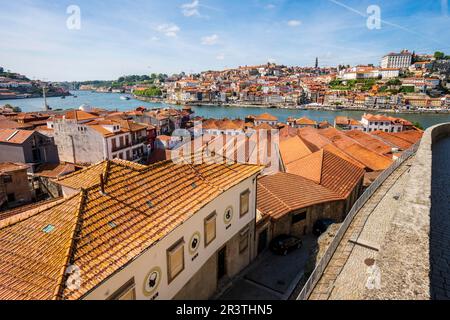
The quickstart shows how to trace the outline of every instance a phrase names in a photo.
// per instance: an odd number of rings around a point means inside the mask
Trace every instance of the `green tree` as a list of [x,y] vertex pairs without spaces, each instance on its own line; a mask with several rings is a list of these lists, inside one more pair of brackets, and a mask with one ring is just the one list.
[[418,122],[413,122],[413,126],[414,126],[419,129],[422,130],[424,130],[424,127]]
[[446,55],[442,52],[438,51],[436,51],[434,55],[434,57],[438,60],[442,60],[445,56]]

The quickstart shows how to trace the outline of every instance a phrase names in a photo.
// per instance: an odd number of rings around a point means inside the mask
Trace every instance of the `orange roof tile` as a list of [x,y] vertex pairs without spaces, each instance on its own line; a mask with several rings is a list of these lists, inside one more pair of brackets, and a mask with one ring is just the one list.
[[[218,196],[244,180],[256,175],[263,169],[259,166],[247,165],[199,164],[201,165],[175,164],[170,160],[146,167],[123,161],[112,161],[99,164],[95,168],[91,168],[75,173],[64,181],[68,184],[86,188],[74,196],[50,207],[36,209],[13,217],[0,222],[0,299],[64,299],[71,300],[83,298],[87,293],[124,267],[135,258],[195,214],[199,210]],[[64,273],[69,265],[75,265],[80,269],[82,280],[80,289],[68,287],[63,280]],[[99,183],[92,178],[103,171],[105,178],[105,194],[99,193]],[[75,182],[76,178],[90,183]],[[114,228],[109,224],[114,221]]]
[[322,150],[296,161],[287,166],[287,172],[293,174],[299,175],[315,182],[337,193],[343,198],[347,198],[364,176],[364,170],[360,166],[356,166],[352,163],[330,152]]
[[278,173],[278,174],[263,177],[258,180],[257,205],[258,209],[265,215],[269,215],[273,219],[279,219],[290,212],[321,203],[337,201],[341,200],[340,196],[334,192],[310,180],[297,175],[286,173]]
[[376,152],[380,154],[387,154],[391,152],[392,150],[391,146],[385,143],[380,140],[373,137],[373,136],[361,131],[357,130],[353,130],[345,133],[347,136],[357,141],[357,142],[371,150]]
[[293,136],[295,137],[291,137],[284,139],[280,139],[279,146],[281,158],[285,166],[295,161],[305,157],[313,153],[311,150],[301,138],[297,136]]
[[30,130],[5,129],[0,129],[0,142],[15,144],[22,144],[34,134],[34,131]]

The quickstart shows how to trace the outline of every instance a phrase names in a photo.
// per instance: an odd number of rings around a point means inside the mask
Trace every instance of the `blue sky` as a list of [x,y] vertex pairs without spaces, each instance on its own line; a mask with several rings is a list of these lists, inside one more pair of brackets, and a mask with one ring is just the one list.
[[[282,64],[312,66],[317,55],[322,66],[348,64],[378,63],[383,54],[405,48],[419,52],[450,51],[450,12],[446,0],[395,0],[387,1],[368,0],[150,0],[0,0],[0,66],[37,78],[52,80],[76,80],[115,79],[124,74],[147,74],[152,72],[175,73],[183,71],[190,72],[265,63],[272,61]],[[81,30],[69,30],[66,25],[68,17],[67,8],[71,5],[78,5],[81,11]],[[378,5],[381,10],[381,29],[371,29],[367,28],[367,8],[371,5]]]

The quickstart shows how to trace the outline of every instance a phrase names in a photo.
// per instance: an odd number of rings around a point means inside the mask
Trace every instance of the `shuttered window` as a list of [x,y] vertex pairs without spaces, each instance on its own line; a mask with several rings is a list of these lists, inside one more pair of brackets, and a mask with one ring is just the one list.
[[249,204],[250,196],[250,192],[251,191],[247,190],[241,194],[240,197],[240,217],[242,217],[246,215],[249,211]]
[[182,239],[178,242],[167,251],[168,274],[169,283],[173,281],[184,269],[184,240]]
[[213,242],[216,238],[216,229],[217,213],[213,212],[210,216],[206,218],[204,223],[205,237],[205,247],[206,247]]

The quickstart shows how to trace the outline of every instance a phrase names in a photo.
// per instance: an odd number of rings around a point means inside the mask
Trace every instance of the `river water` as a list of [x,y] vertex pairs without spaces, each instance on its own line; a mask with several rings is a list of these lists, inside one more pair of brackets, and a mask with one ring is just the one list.
[[[243,107],[191,106],[196,115],[207,118],[223,118],[225,117],[233,119],[239,118],[243,119],[248,115],[258,115],[267,112],[279,118],[280,122],[286,122],[288,117],[307,117],[317,121],[327,121],[333,124],[335,116],[348,116],[359,120],[364,112],[360,111],[324,111],[306,110],[276,109],[253,107]],[[104,109],[124,111],[134,109],[139,106],[143,106],[151,108],[160,108],[171,107],[180,109],[182,106],[171,105],[162,103],[152,103],[144,102],[133,99],[126,101],[119,99],[122,94],[106,93],[93,93],[89,91],[72,91],[77,98],[70,96],[65,99],[61,99],[60,97],[48,98],[48,103],[53,110],[58,109],[68,109],[77,108],[83,104]],[[399,113],[394,116],[401,117],[413,122],[418,122],[425,128],[444,122],[450,122],[450,114],[405,114]],[[43,110],[43,98],[37,98],[35,99],[0,100],[0,105],[8,104],[20,107],[24,112],[39,111]]]

